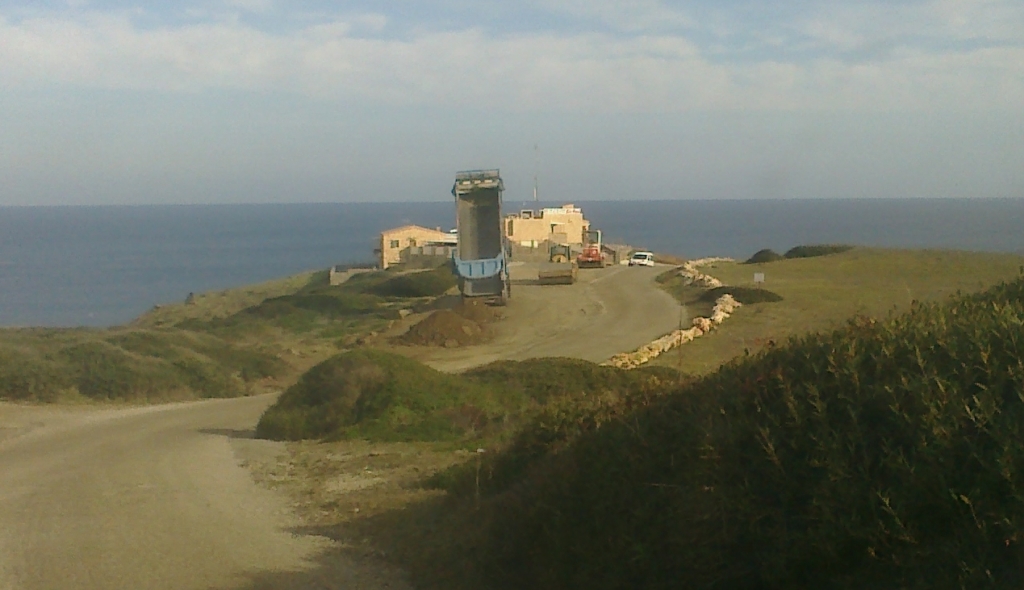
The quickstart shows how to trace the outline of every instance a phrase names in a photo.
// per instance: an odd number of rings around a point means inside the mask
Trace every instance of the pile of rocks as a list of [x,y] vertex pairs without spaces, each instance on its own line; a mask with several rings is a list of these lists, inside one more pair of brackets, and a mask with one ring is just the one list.
[[[630,353],[622,353],[614,356],[603,364],[625,369],[636,368],[681,345],[710,332],[732,314],[741,304],[727,293],[717,299],[710,318],[697,317],[692,320],[692,327],[685,330],[676,330],[649,343]],[[710,288],[722,286],[721,282],[711,276],[702,274],[697,270],[698,266],[720,261],[728,261],[732,259],[720,258],[707,258],[689,262],[683,265],[680,275],[695,285]]]

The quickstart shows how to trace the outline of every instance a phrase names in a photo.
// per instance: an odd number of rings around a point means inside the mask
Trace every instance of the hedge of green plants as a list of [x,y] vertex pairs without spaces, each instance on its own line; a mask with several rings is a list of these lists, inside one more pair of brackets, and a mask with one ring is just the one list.
[[838,244],[827,244],[823,245],[802,245],[794,247],[789,250],[783,255],[785,259],[806,258],[815,257],[841,253],[851,250],[854,246]]
[[[806,335],[733,362],[714,374],[663,394],[638,390],[626,395],[627,414],[600,405],[569,418],[573,424],[589,423],[572,442],[531,462],[518,478],[493,486],[476,519],[483,532],[474,558],[499,588],[612,588],[871,589],[1020,588],[1024,567],[1024,277],[977,295],[958,297],[945,304],[916,304],[909,313],[882,320],[858,317],[834,332]],[[453,495],[473,488],[449,482]],[[501,464],[501,456],[490,459],[483,473]]]
[[756,264],[772,262],[785,259],[785,257],[770,249],[761,249],[744,262],[747,264]]

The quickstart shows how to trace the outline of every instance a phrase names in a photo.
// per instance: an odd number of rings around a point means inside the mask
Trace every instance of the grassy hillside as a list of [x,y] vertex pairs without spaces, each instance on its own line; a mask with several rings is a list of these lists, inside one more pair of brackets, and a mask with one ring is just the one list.
[[199,397],[226,397],[243,395],[256,391],[265,380],[271,380],[286,373],[288,367],[278,356],[253,348],[238,348],[212,336],[175,330],[149,330],[135,329],[101,330],[83,329],[75,330],[38,329],[34,330],[8,330],[0,333],[0,399],[43,401],[69,400],[81,397],[100,400],[143,401],[158,401]]
[[[707,374],[732,358],[803,332],[836,328],[855,314],[883,318],[893,311],[907,311],[913,301],[940,301],[959,291],[976,292],[997,282],[1014,278],[1024,261],[1019,255],[929,250],[892,250],[856,248],[845,252],[818,257],[785,259],[763,264],[719,263],[701,268],[704,272],[718,278],[728,285],[754,289],[760,287],[779,295],[784,301],[746,306],[740,309],[714,333],[684,346],[682,351],[661,357],[656,363],[679,367],[689,374]],[[679,280],[665,282],[665,288],[686,304],[694,315],[707,315],[712,303],[700,300],[704,291],[682,286]],[[765,274],[765,283],[757,286],[753,281],[754,272]]]
[[[908,313],[880,321],[859,316],[836,330],[797,337],[736,361],[686,387],[669,389],[666,395],[631,394],[632,412],[604,422],[531,464],[520,477],[496,477],[478,513],[461,524],[472,560],[496,587],[521,588],[983,588],[1020,588],[1024,566],[1024,448],[1020,444],[1024,404],[1024,276],[1011,283],[943,304],[914,304]],[[451,492],[471,503],[474,486],[451,484]],[[489,459],[484,471],[503,469],[501,456]]]
[[376,440],[454,440],[477,437],[490,426],[491,422],[516,409],[524,400],[519,396],[503,395],[505,391],[481,387],[458,376],[444,374],[403,356],[371,350],[360,350],[339,354],[317,365],[304,374],[261,418],[257,427],[257,436],[280,440],[314,438],[319,439],[368,438]]
[[281,440],[321,439],[326,440],[362,438],[377,441],[413,441],[494,443],[519,430],[526,421],[537,415],[553,417],[543,429],[530,431],[536,440],[522,443],[520,455],[532,458],[537,450],[557,440],[568,440],[575,430],[567,429],[567,418],[595,405],[615,400],[650,381],[673,379],[677,373],[664,369],[630,372],[575,359],[551,358],[519,362],[501,361],[457,375],[442,373],[407,357],[381,351],[365,349],[338,354],[311,368],[264,413],[257,427],[257,437]]
[[327,271],[304,274],[251,287],[197,295],[182,303],[156,308],[127,326],[104,329],[0,329],[0,399],[46,401],[81,399],[143,401],[236,396],[277,388],[290,383],[301,371],[336,352],[359,346],[366,336],[382,329],[404,309],[441,293],[455,280],[447,266],[433,270],[405,275],[389,272],[370,272],[357,275],[341,286],[329,286]]

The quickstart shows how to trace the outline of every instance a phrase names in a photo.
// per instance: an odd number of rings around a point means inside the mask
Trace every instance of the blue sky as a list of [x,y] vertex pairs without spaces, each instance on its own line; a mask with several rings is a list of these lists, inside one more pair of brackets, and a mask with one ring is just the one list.
[[730,198],[1024,197],[1024,4],[1018,0],[786,1],[770,3],[741,0],[679,2],[586,0],[337,2],[249,0],[180,3],[76,0],[25,3],[0,0],[0,205],[444,200],[456,169],[500,166],[512,199],[527,196],[537,173],[545,200]]

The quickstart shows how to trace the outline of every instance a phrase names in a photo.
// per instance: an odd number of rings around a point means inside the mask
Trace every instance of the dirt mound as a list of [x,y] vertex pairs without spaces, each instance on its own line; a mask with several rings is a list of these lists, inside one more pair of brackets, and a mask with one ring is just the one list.
[[461,300],[450,309],[438,309],[411,328],[404,334],[393,339],[397,343],[407,345],[455,347],[478,344],[488,341],[492,335],[486,325],[500,318],[500,311],[481,300]]
[[476,299],[462,300],[454,306],[453,311],[464,318],[480,324],[484,324],[495,321],[500,315],[499,311],[482,300]]
[[398,343],[410,345],[456,347],[482,343],[490,338],[489,332],[479,323],[463,316],[451,310],[437,310],[418,323],[413,326],[404,334],[395,338]]

